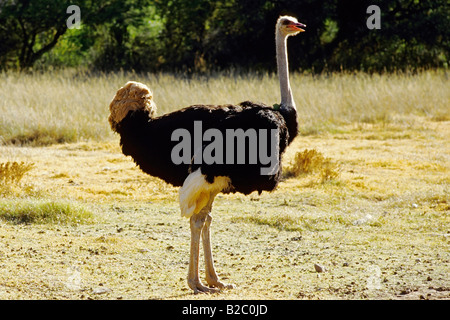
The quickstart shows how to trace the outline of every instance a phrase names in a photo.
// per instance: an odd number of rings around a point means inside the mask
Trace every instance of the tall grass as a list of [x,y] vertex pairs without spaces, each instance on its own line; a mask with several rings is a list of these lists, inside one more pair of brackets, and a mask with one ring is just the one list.
[[[140,74],[129,72],[120,72],[112,74],[96,74],[80,70],[64,70],[52,72],[28,74],[10,73],[0,73],[0,143],[41,145],[86,140],[104,141],[111,138],[112,134],[108,126],[108,106],[117,89],[130,79],[146,83],[153,91],[159,114],[171,111],[193,104],[209,104],[238,103],[245,100],[261,101],[269,105],[279,102],[280,98],[277,76],[272,74],[258,74],[239,75],[229,74],[190,78],[168,74]],[[450,95],[448,75],[446,71],[426,71],[416,74],[390,74],[378,75],[339,73],[327,75],[316,75],[295,73],[290,76],[299,115],[301,133],[306,134],[328,129],[343,124],[359,122],[388,122],[395,118],[408,117],[412,115],[424,116],[434,120],[450,120],[448,109],[450,102]]]

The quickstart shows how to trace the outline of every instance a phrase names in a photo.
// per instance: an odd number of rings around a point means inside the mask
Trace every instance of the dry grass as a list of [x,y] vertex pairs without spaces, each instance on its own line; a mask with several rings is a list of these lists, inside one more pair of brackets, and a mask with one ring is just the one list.
[[[195,79],[190,81],[167,75],[134,76],[126,74],[86,76],[67,73],[36,75],[2,74],[0,82],[0,137],[6,144],[0,146],[0,163],[34,164],[33,169],[26,172],[19,182],[0,194],[0,264],[0,299],[357,299],[449,299],[450,245],[449,241],[450,125],[448,117],[449,93],[445,73],[431,71],[416,75],[377,76],[340,74],[324,77],[295,74],[293,80],[302,133],[286,151],[283,167],[299,173],[285,178],[275,193],[218,195],[213,210],[213,247],[217,268],[222,278],[237,285],[236,289],[216,295],[192,295],[186,284],[190,232],[188,222],[180,217],[177,190],[157,179],[142,174],[130,159],[120,153],[117,136],[111,135],[107,121],[107,105],[117,88],[130,79],[147,82],[154,91],[160,113],[198,102],[227,103],[250,99],[277,103],[278,91],[276,79],[270,76],[241,78],[215,77],[206,82]],[[52,136],[44,143],[28,140],[27,133],[47,127]],[[73,143],[45,145],[72,128],[76,133]],[[319,275],[314,269],[314,264],[324,265],[328,271]],[[12,144],[20,132],[24,134],[21,147]],[[47,220],[39,218],[38,212],[54,217]],[[71,221],[71,217],[84,212],[88,215]],[[327,170],[340,174],[333,177]]]
[[[263,75],[231,76],[213,75],[207,78],[199,78],[187,79],[168,74],[141,74],[127,73],[105,74],[92,74],[78,70],[67,70],[50,73],[23,74],[9,73],[0,74],[0,142],[6,143],[36,145],[82,141],[102,141],[111,139],[112,133],[104,119],[108,116],[108,106],[117,89],[130,80],[140,81],[148,85],[153,91],[159,114],[175,110],[189,105],[201,103],[213,104],[236,103],[246,100],[260,101],[270,105],[279,102],[279,92],[277,76],[267,74]],[[299,109],[300,131],[304,134],[339,131],[342,125],[354,123],[407,123],[416,116],[423,116],[434,121],[450,121],[448,110],[450,95],[448,88],[448,74],[444,71],[427,71],[413,75],[405,74],[389,75],[345,74],[347,73],[316,76],[295,73],[291,77],[294,94]]]
[[294,158],[291,162],[289,166],[283,172],[284,176],[288,178],[293,177],[298,177],[309,174],[314,173],[318,173],[321,183],[324,183],[336,179],[339,175],[339,170],[338,165],[329,158],[324,157],[322,153],[314,149],[310,150],[306,149],[302,152],[297,152]]
[[4,185],[12,183],[13,184],[19,183],[22,179],[25,174],[32,169],[34,165],[33,163],[17,162],[8,162],[10,161],[4,163],[0,163],[0,181]]

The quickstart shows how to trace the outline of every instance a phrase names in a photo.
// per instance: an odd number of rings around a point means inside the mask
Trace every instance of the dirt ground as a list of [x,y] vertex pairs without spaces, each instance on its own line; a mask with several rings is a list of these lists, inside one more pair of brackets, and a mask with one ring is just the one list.
[[[287,167],[297,151],[316,149],[339,165],[339,177],[323,183],[314,175],[285,179],[274,193],[244,195],[218,195],[213,207],[212,240],[216,268],[224,281],[235,284],[237,288],[212,295],[192,294],[186,283],[190,234],[188,220],[180,217],[177,190],[156,179],[142,174],[130,159],[121,154],[117,140],[104,143],[89,142],[38,147],[0,146],[0,161],[22,161],[34,163],[34,167],[23,179],[21,184],[0,198],[37,198],[58,201],[63,199],[93,211],[94,222],[75,224],[17,224],[0,219],[0,299],[450,299],[450,206],[449,202],[450,122],[431,122],[417,119],[412,123],[383,126],[377,125],[349,126],[340,132],[298,137],[288,151],[284,161]],[[317,272],[315,265],[320,265],[325,272]]]

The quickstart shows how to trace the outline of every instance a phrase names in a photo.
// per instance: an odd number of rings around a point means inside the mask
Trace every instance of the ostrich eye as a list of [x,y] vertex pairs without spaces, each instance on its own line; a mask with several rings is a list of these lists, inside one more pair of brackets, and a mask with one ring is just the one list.
[[282,22],[283,23],[281,24],[286,26],[290,24],[291,22],[289,20],[285,20]]

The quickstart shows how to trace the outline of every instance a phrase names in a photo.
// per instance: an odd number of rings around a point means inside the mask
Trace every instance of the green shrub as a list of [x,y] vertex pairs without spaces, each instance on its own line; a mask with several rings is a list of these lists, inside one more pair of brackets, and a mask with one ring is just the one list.
[[76,224],[92,222],[93,216],[92,212],[82,206],[65,201],[56,201],[37,199],[17,199],[11,200],[0,200],[0,218],[6,221],[14,223],[30,223],[43,224],[47,223],[62,224]]

